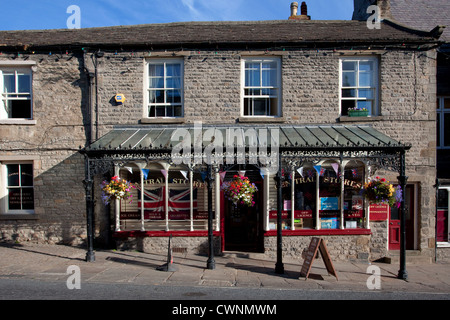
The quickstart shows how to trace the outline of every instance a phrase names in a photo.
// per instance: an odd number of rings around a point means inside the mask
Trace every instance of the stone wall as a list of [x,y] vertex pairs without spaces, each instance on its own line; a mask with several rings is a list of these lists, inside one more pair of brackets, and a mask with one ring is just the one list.
[[[83,60],[81,55],[52,53],[54,54],[35,54],[24,57],[24,60],[37,62],[33,69],[33,121],[23,124],[7,124],[4,120],[0,125],[0,162],[29,160],[33,162],[34,178],[35,214],[17,216],[0,213],[0,239],[8,241],[28,241],[76,244],[83,242],[86,236],[85,193],[83,184],[84,174],[84,158],[76,151],[86,143],[86,128],[88,123],[86,107],[86,78],[83,68]],[[14,55],[3,54],[0,60],[13,60]]]
[[[370,256],[370,235],[347,235],[325,236],[318,236],[323,239],[325,242],[332,261],[345,260],[355,260],[368,261]],[[308,248],[311,240],[312,236],[283,236],[282,240],[283,244],[282,248],[283,252],[283,256],[298,259],[302,257],[303,250]],[[264,239],[265,255],[271,258],[276,258],[277,254],[277,237],[265,237]]]

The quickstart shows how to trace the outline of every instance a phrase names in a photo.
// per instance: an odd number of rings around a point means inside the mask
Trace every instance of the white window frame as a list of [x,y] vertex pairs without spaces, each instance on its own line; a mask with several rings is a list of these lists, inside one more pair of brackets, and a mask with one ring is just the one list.
[[[31,66],[35,64],[34,62],[28,63],[21,63],[13,64],[9,61],[8,63],[0,61],[0,120],[16,121],[21,120],[33,120],[33,74]],[[30,100],[30,117],[26,118],[12,118],[8,113],[5,106],[7,101],[11,101],[14,100]],[[30,92],[26,93],[18,93],[18,77],[19,73],[28,74],[30,77]],[[10,73],[12,72],[14,73],[15,83],[16,92],[10,93],[4,92],[4,83],[3,74],[6,72]]]
[[[163,118],[168,119],[175,119],[184,117],[184,60],[179,58],[172,58],[164,59],[145,59],[144,88],[144,103],[143,118],[148,119],[159,119]],[[181,67],[180,70],[180,83],[181,99],[180,103],[173,103],[169,102],[159,103],[151,103],[149,100],[149,93],[153,89],[149,87],[150,85],[149,76],[149,66],[153,64],[164,64],[164,88],[160,88],[166,93],[167,90],[177,89],[175,88],[166,88],[166,65],[174,63],[179,63]],[[150,116],[150,109],[152,106],[159,107],[181,107],[181,116],[156,116],[156,112],[154,117]]]
[[[358,101],[369,100],[373,100],[373,105],[371,114],[369,111],[369,116],[380,116],[381,114],[379,99],[380,82],[379,77],[379,61],[378,57],[370,57],[363,56],[359,57],[341,57],[339,60],[339,101],[340,115],[344,116],[342,108],[342,100],[354,100]],[[373,79],[372,79],[374,87],[359,86],[359,67],[357,73],[356,86],[348,87],[344,87],[342,79],[343,73],[343,62],[358,62],[358,66],[361,61],[374,61]],[[343,89],[354,89],[358,91],[360,89],[374,89],[374,95],[373,99],[367,99],[363,97],[343,97],[342,94]]]
[[[8,189],[9,191],[7,172],[7,165],[12,165],[17,164],[22,165],[31,164],[33,172],[33,186],[29,187],[33,189],[34,195],[35,195],[34,170],[35,166],[34,161],[30,160],[26,160],[22,161],[4,161],[0,162],[0,218],[1,214],[16,215],[30,215],[35,214],[35,210],[36,206],[35,196],[34,197],[34,209],[14,209],[10,210],[8,207]],[[21,186],[18,187],[21,188]]]
[[[282,99],[281,76],[281,57],[246,57],[241,60],[241,116],[250,118],[259,117],[272,118],[281,117],[281,103]],[[261,64],[265,62],[276,62],[277,70],[276,86],[262,86],[248,87],[245,86],[245,75],[246,71],[245,64],[248,62],[257,63]],[[264,99],[277,98],[277,104],[276,109],[277,111],[275,115],[268,114],[267,109],[265,115],[259,115],[251,114],[245,115],[245,99],[250,97],[255,98],[260,98]],[[245,89],[260,89],[277,90],[277,95],[245,95]],[[260,76],[260,80],[262,80],[262,69],[260,68],[261,75]]]
[[[450,108],[446,109],[444,107],[444,102],[445,98],[450,100],[450,96],[438,96],[437,99],[437,103],[438,103],[436,111],[437,115],[436,123],[437,127],[437,133],[439,136],[439,145],[437,145],[437,149],[450,149],[450,142],[447,147],[444,145],[445,141],[444,142],[445,137],[444,122],[444,115],[446,114],[450,114]],[[437,123],[439,117],[440,118],[439,125],[438,127]]]

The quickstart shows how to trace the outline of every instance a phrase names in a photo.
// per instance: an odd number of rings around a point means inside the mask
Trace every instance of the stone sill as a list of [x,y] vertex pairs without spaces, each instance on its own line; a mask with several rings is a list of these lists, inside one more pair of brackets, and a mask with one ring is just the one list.
[[1,119],[0,121],[0,125],[36,125],[37,123],[37,121],[36,120],[20,119]]
[[340,116],[338,119],[339,122],[366,122],[379,121],[383,120],[383,116],[377,116],[359,117],[354,117],[344,116]]
[[177,124],[186,122],[184,117],[179,117],[181,118],[141,118],[140,123],[143,124]]
[[283,123],[287,120],[283,117],[239,117],[238,120],[239,123]]
[[39,215],[38,214],[26,213],[18,213],[14,214],[0,214],[0,220],[37,220],[39,219]]

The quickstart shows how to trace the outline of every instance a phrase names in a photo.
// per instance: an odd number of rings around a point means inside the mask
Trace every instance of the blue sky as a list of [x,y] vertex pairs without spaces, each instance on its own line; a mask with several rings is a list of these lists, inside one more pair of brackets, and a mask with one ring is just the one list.
[[[0,30],[18,30],[67,28],[67,21],[71,14],[66,12],[69,5],[77,5],[81,12],[80,16],[81,28],[121,25],[176,22],[185,21],[225,21],[248,20],[283,20],[289,17],[291,0],[227,0],[223,1],[213,0],[80,0],[20,0],[8,1],[4,0],[1,6]],[[351,20],[353,8],[353,0],[310,0],[306,2],[308,6],[308,15],[315,20]]]

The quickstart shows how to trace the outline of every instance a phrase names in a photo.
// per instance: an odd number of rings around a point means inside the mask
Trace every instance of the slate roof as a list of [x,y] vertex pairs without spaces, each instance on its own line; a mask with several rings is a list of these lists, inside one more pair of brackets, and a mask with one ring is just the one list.
[[356,21],[326,21],[322,20],[310,21],[275,20],[271,21],[209,22],[190,22],[94,28],[76,29],[31,30],[23,31],[0,31],[0,48],[11,47],[43,47],[74,46],[102,46],[109,47],[140,46],[144,47],[191,46],[231,45],[284,44],[307,45],[322,43],[399,43],[406,42],[419,43],[436,41],[429,32],[405,30],[389,23],[383,23],[381,29],[368,29],[366,22]]
[[446,28],[441,36],[441,40],[445,40],[446,42],[450,42],[450,0],[390,0],[391,7],[390,8],[391,15],[394,20],[400,23],[422,30],[430,30],[437,25],[444,25]]

